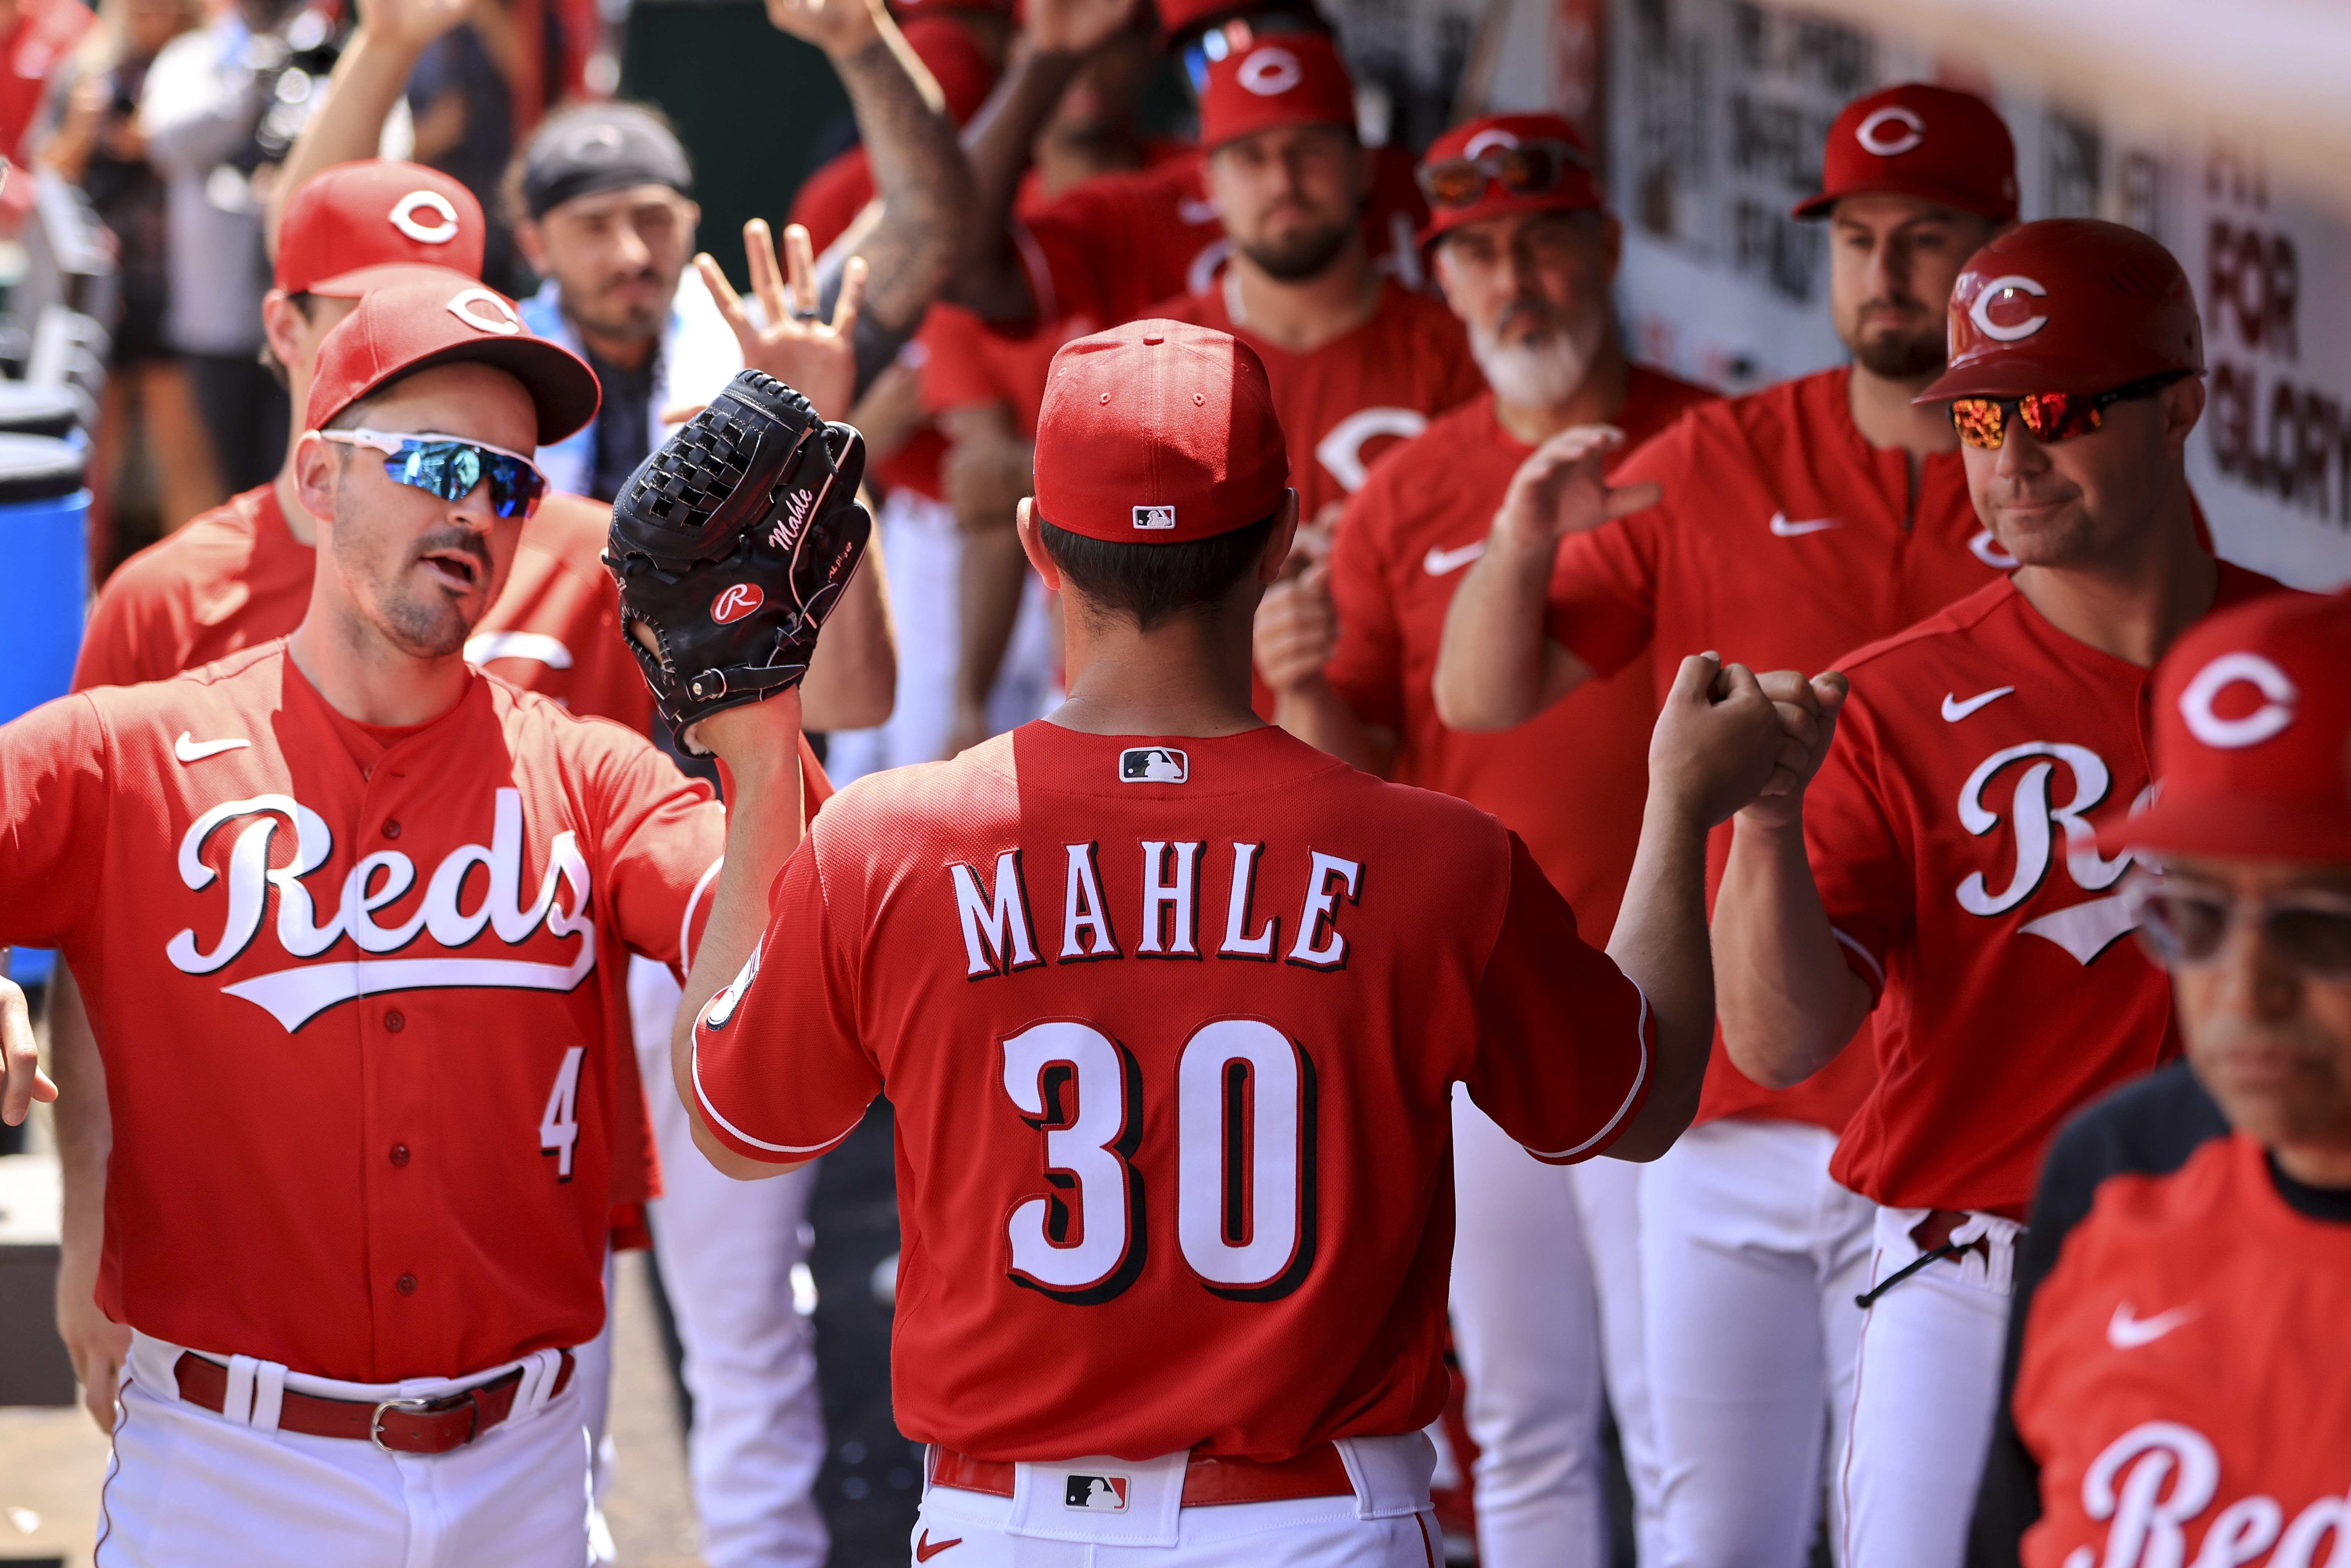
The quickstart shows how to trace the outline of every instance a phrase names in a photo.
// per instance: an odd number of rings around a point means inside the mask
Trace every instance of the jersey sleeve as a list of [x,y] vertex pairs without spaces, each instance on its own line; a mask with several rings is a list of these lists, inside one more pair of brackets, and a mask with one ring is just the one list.
[[1887,955],[1912,923],[1910,856],[1890,819],[1884,794],[1883,753],[1871,712],[1858,700],[1847,702],[1827,759],[1806,789],[1804,813],[1808,857],[1824,908],[1849,967],[1870,987],[1874,1002],[1885,990]]
[[186,639],[173,625],[162,595],[140,592],[144,575],[136,559],[118,570],[99,594],[89,616],[72,678],[71,689],[78,692],[99,686],[134,685],[170,677],[185,666]]
[[842,942],[842,932],[856,929],[855,912],[829,908],[821,863],[821,834],[812,833],[789,860],[771,895],[769,920],[757,953],[737,977],[714,997],[695,1023],[692,1081],[699,1110],[716,1137],[740,1155],[764,1163],[793,1165],[817,1158],[846,1138],[883,1085],[878,1065],[860,1041],[855,1004],[859,977],[855,956]]
[[1577,1163],[1604,1153],[1639,1111],[1654,1079],[1655,1020],[1644,993],[1611,959],[1582,940],[1572,912],[1515,832],[1510,834],[1509,901],[1477,995],[1479,1048],[1466,1082],[1473,1101],[1538,1160],[1556,1165]]
[[1009,395],[996,381],[980,336],[989,330],[976,314],[947,303],[933,303],[919,337],[926,351],[922,371],[921,404],[925,411],[934,414],[957,408],[1010,402]]
[[1671,430],[1648,443],[1609,474],[1612,488],[1653,480],[1667,486],[1667,497],[1660,505],[1564,539],[1556,557],[1545,610],[1544,631],[1603,676],[1622,668],[1651,643],[1656,617],[1662,543],[1671,525],[1675,481],[1685,468],[1686,441]]
[[0,946],[59,947],[97,914],[109,817],[107,747],[98,706],[88,695],[78,694],[50,702],[0,727]]
[[671,967],[681,977],[690,967],[694,947],[707,919],[725,845],[725,815],[706,783],[685,777],[649,742],[601,725],[612,748],[606,765],[605,796],[601,831],[601,868],[622,940],[630,951]]
[[1339,626],[1339,641],[1325,673],[1332,688],[1362,722],[1403,729],[1401,633],[1384,577],[1388,536],[1395,522],[1392,492],[1377,474],[1351,499],[1337,531],[1331,555],[1330,590]]

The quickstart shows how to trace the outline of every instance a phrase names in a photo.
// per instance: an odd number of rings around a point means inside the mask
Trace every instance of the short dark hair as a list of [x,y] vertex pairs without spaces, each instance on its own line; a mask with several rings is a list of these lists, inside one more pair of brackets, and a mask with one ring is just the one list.
[[1040,517],[1040,535],[1045,549],[1071,587],[1098,608],[1131,616],[1145,632],[1172,617],[1198,612],[1224,599],[1261,558],[1276,519],[1273,515],[1209,538],[1182,542],[1149,544],[1103,541],[1061,528]]

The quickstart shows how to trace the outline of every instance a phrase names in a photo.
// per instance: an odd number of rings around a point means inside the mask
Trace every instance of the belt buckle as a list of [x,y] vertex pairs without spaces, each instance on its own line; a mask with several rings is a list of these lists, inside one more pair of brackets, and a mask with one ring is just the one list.
[[397,1409],[417,1412],[429,1411],[438,1401],[432,1399],[409,1397],[387,1399],[376,1404],[371,1415],[368,1435],[371,1442],[380,1451],[390,1453],[397,1452],[383,1442],[381,1434],[381,1421],[387,1411]]

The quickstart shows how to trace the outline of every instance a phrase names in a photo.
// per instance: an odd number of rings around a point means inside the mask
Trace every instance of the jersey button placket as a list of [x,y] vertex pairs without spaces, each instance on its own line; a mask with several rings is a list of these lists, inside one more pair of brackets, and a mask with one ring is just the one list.
[[387,1032],[399,1033],[405,1028],[404,1015],[397,1009],[386,1010],[382,1017],[382,1024]]
[[394,1167],[404,1167],[411,1162],[411,1151],[405,1144],[393,1144],[389,1152],[389,1161]]
[[413,1295],[418,1288],[418,1281],[414,1273],[402,1273],[395,1281],[395,1287],[399,1293],[404,1296]]

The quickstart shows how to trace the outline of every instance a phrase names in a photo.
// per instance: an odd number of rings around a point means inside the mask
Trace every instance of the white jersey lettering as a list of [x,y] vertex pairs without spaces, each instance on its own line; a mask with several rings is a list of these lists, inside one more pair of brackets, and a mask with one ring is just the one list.
[[1021,875],[1019,851],[1006,851],[998,858],[992,893],[982,890],[970,866],[958,863],[950,868],[967,960],[967,979],[1002,973],[1040,963],[1036,954]]
[[[2097,853],[2095,831],[2083,815],[2105,799],[2111,783],[2110,770],[2096,754],[2076,744],[2035,741],[2002,748],[1977,767],[1962,787],[1957,806],[1961,825],[1972,835],[1983,837],[2000,824],[2001,815],[1984,805],[1984,793],[1992,778],[2012,761],[2040,758],[2017,780],[2011,810],[2017,854],[2014,872],[2006,888],[1992,894],[1982,872],[1971,873],[1957,887],[1958,902],[1967,913],[1989,918],[2018,906],[2038,888],[2050,868],[2053,845],[2053,825],[2064,834],[2066,868],[2075,885],[2086,892],[2102,892],[2118,880],[2131,862],[2127,852],[2109,862]],[[2073,776],[2073,794],[2063,805],[2051,804],[2049,782],[2057,761],[2064,762]]]
[[1338,928],[1333,879],[1343,880],[1345,900],[1352,904],[1358,903],[1361,863],[1314,852],[1296,940],[1285,961],[1311,967],[1336,969],[1345,967],[1347,940]]
[[[1197,956],[1195,865],[1206,844],[1202,841],[1143,841],[1143,933],[1136,953],[1172,956]],[[1163,883],[1162,876],[1171,846],[1176,862],[1174,883]]]

